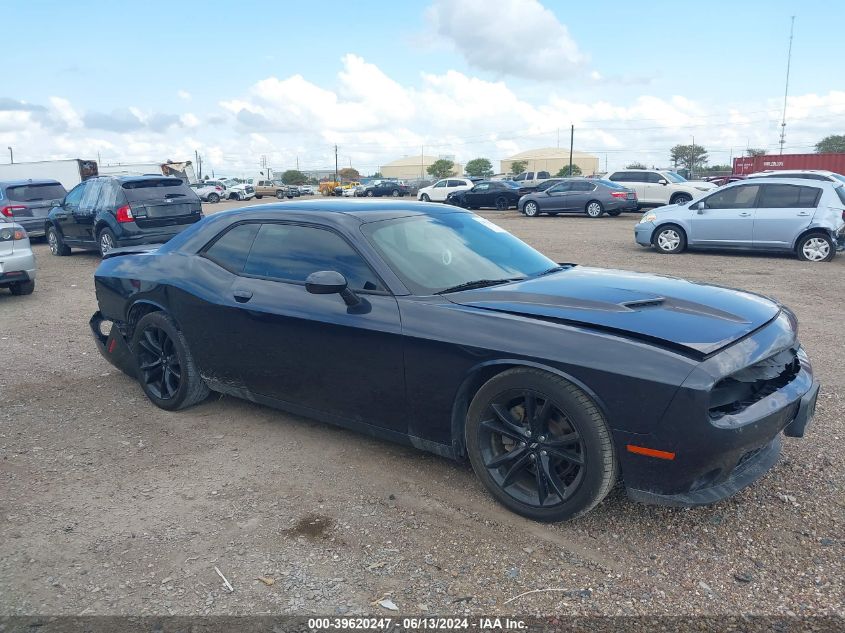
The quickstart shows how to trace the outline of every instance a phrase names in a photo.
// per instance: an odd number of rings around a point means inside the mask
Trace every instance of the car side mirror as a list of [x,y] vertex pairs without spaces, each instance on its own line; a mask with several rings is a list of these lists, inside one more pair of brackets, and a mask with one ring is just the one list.
[[703,200],[698,202],[691,206],[694,210],[698,211],[699,214],[701,214],[705,208],[705,204]]
[[668,181],[664,179],[661,179],[657,182],[660,184],[666,186],[664,185],[668,185]]
[[330,294],[340,294],[341,297],[348,306],[353,306],[360,303],[360,299],[353,291],[348,288],[348,284],[346,278],[340,273],[336,271],[317,271],[309,275],[306,280],[306,289],[309,293],[321,295]]

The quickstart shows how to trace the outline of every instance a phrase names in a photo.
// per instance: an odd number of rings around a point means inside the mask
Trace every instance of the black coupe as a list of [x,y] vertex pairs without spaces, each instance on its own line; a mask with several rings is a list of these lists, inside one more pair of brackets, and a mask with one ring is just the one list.
[[448,194],[446,203],[469,209],[492,208],[500,210],[505,210],[511,207],[516,207],[521,195],[519,185],[511,181],[497,181],[492,180],[478,182],[470,190],[458,191]]
[[153,404],[172,411],[197,404],[216,391],[351,428],[455,458],[467,457],[484,486],[509,509],[536,520],[560,520],[582,515],[601,501],[620,477],[632,499],[691,506],[720,500],[761,477],[778,459],[782,435],[801,436],[813,413],[819,386],[798,340],[796,319],[788,309],[757,295],[665,277],[555,263],[501,228],[471,212],[425,202],[319,201],[252,206],[209,216],[152,251],[140,247],[111,250],[94,274],[100,311],[91,318],[92,331],[104,357],[137,379]]

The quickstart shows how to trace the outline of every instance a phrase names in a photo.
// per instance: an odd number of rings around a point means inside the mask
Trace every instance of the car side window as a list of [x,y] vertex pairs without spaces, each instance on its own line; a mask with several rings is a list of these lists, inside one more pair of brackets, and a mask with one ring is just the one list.
[[78,207],[83,197],[84,191],[87,186],[88,181],[81,183],[72,189],[66,196],[64,201],[65,205],[72,207]]
[[553,193],[557,193],[570,191],[572,183],[566,182],[562,182],[564,183],[559,183],[547,189],[546,192],[550,194]]
[[541,171],[537,173],[537,177],[541,179],[546,179],[550,178],[550,173],[546,171]]
[[708,197],[703,201],[705,208],[712,209],[749,209],[754,207],[760,185],[744,185],[728,188],[718,192]]
[[434,188],[445,188],[448,184],[446,180],[442,180],[435,183]]
[[120,188],[116,181],[110,180],[105,180],[102,185],[100,196],[96,206],[97,211],[109,211],[115,209],[122,195]]
[[255,237],[260,227],[257,223],[240,224],[229,229],[220,236],[203,252],[203,256],[225,269],[235,274],[242,273]]
[[588,182],[576,182],[572,184],[572,191],[583,192],[589,192],[595,190],[596,186],[592,183]]
[[794,185],[778,184],[765,184],[763,188],[758,206],[762,208],[815,208],[820,196],[821,190],[815,187]]
[[608,177],[609,180],[616,182],[628,182],[630,181],[628,172],[615,172]]
[[283,281],[304,282],[311,273],[329,270],[339,272],[345,276],[350,288],[357,290],[385,290],[375,274],[357,252],[342,238],[330,230],[312,227],[284,224],[262,224],[255,238],[244,268],[244,274]]
[[465,182],[464,181],[456,180],[449,180],[447,186],[451,188],[452,187],[465,186]]
[[83,195],[79,205],[79,210],[85,212],[94,212],[104,183],[103,182],[104,179],[96,178],[88,181]]
[[644,178],[643,181],[652,184],[658,184],[662,180],[666,180],[662,175],[656,172],[647,172],[643,174]]
[[490,188],[490,184],[488,183],[484,183],[482,184],[476,185],[473,189],[474,192],[479,192],[488,190]]

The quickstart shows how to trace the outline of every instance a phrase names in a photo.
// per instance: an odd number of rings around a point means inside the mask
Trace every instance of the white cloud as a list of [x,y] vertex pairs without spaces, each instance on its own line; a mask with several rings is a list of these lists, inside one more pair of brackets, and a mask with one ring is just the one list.
[[192,97],[191,93],[185,90],[181,89],[177,91],[177,96],[182,100],[188,101],[192,99]]
[[[334,166],[334,143],[339,144],[342,166],[350,163],[367,174],[391,159],[424,151],[428,155],[452,154],[461,162],[483,155],[497,162],[518,151],[555,145],[568,146],[570,123],[575,125],[575,149],[596,153],[612,169],[634,161],[665,166],[671,146],[696,140],[710,151],[711,163],[725,163],[747,146],[777,148],[782,101],[776,94],[751,104],[734,103],[720,108],[686,97],[637,94],[615,101],[579,99],[577,95],[549,93],[530,99],[505,80],[491,81],[452,70],[441,73],[422,73],[410,82],[395,79],[355,54],[343,56],[335,79],[321,86],[301,75],[263,78],[241,94],[224,94],[221,102],[201,111],[196,103],[171,113],[128,106],[107,112],[88,110],[59,96],[40,104],[0,98],[0,146],[13,145],[17,161],[70,157],[93,158],[100,152],[103,162],[192,159],[196,149],[217,173],[254,173],[264,154],[272,167],[283,170],[294,166],[297,158],[304,169]],[[845,91],[790,96],[787,118],[787,150],[811,152],[813,143],[845,125]]]
[[469,64],[480,69],[501,74],[541,80],[553,80],[572,76],[585,65],[586,59],[567,29],[552,12],[544,7],[536,0],[498,0],[494,3],[484,0],[437,0],[427,9],[427,17],[436,34],[453,45],[464,57]]

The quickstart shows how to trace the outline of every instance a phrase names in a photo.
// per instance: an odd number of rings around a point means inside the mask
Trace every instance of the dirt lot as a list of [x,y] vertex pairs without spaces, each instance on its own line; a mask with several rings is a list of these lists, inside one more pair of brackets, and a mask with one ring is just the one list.
[[[93,253],[53,258],[43,242],[36,245],[39,273],[35,294],[22,298],[0,291],[0,336],[4,368],[0,381],[0,614],[106,614],[389,613],[372,602],[388,596],[403,613],[772,614],[845,614],[843,404],[843,298],[845,294],[845,255],[828,264],[808,265],[789,257],[699,254],[664,257],[633,244],[634,215],[594,220],[578,217],[526,219],[512,212],[485,214],[558,261],[658,272],[749,289],[777,298],[793,308],[801,321],[801,336],[823,385],[816,420],[804,440],[786,439],[784,457],[769,475],[736,497],[709,508],[679,510],[632,504],[618,488],[589,516],[568,524],[544,525],[528,522],[496,505],[477,482],[468,466],[230,398],[214,399],[186,412],[171,414],[153,407],[133,382],[101,359],[91,341],[87,321],[96,308],[92,275],[99,261]],[[216,565],[234,586],[234,594],[225,590]],[[205,205],[214,212],[236,204]],[[545,590],[509,600],[535,588]]]

